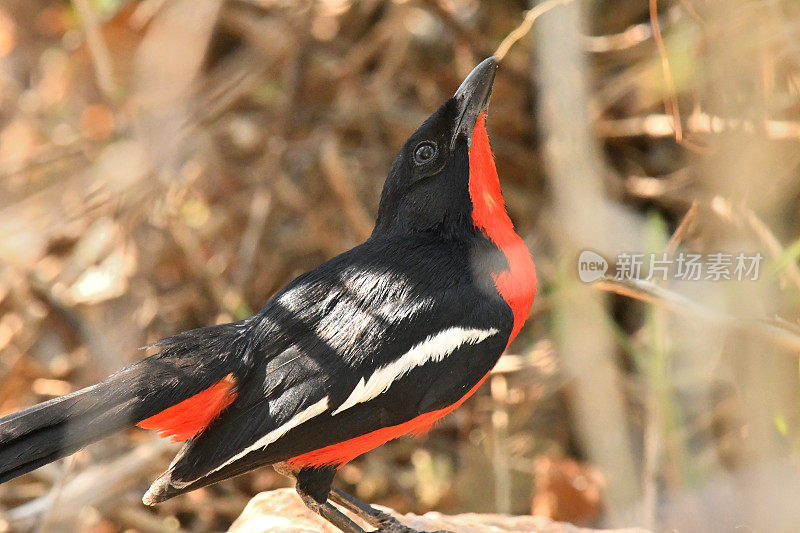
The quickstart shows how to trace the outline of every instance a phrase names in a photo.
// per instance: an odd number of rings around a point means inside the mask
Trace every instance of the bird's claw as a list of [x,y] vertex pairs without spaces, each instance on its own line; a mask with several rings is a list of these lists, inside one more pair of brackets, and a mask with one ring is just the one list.
[[383,533],[453,533],[445,530],[438,530],[433,532],[421,531],[405,526],[393,517],[386,515],[386,517],[381,517],[379,526],[377,531]]
[[407,527],[402,524],[395,518],[387,514],[381,513],[383,516],[378,517],[378,527],[377,531],[383,533],[421,533],[408,527]]
[[376,531],[383,533],[423,533],[418,531],[401,525],[393,526],[382,527]]

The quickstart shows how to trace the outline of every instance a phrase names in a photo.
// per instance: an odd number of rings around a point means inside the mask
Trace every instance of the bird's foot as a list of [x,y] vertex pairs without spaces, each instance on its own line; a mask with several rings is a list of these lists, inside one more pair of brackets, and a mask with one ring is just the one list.
[[381,524],[376,531],[382,533],[451,533],[451,532],[440,530],[433,532],[421,531],[405,526],[397,520],[390,516],[391,520]]
[[421,532],[417,530],[406,527],[401,524],[396,525],[398,526],[392,526],[382,527],[376,530],[377,532],[384,533],[424,533],[426,532]]
[[374,521],[373,525],[377,526],[377,531],[383,533],[424,533],[405,526],[398,520],[390,515],[376,510],[376,515],[373,517]]
[[[419,531],[404,525],[396,518],[389,514],[379,510],[346,493],[336,488],[332,488],[329,496],[330,500],[349,510],[377,529],[378,532],[385,533],[428,533],[430,532]],[[451,533],[449,532],[440,530],[432,533]]]
[[378,527],[377,532],[386,533],[453,533],[445,530],[439,530],[431,532],[418,530],[405,526],[397,520],[394,520],[394,523],[383,525]]

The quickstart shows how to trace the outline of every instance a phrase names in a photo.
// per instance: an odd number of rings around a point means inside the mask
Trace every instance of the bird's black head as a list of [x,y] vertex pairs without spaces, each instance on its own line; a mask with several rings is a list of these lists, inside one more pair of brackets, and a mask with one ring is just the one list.
[[408,139],[393,162],[383,189],[374,233],[417,231],[438,231],[449,233],[472,227],[471,215],[472,207],[469,188],[470,158],[473,130],[480,114],[487,110],[497,64],[494,58],[488,58],[478,65],[467,77],[453,96],[429,117]]

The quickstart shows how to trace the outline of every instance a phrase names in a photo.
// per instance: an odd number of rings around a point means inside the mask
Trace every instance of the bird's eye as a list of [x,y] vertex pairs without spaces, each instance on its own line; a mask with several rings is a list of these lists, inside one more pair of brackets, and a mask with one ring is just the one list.
[[414,159],[417,164],[423,164],[428,162],[434,158],[437,152],[437,148],[435,144],[431,142],[426,141],[419,144],[416,148],[414,152]]

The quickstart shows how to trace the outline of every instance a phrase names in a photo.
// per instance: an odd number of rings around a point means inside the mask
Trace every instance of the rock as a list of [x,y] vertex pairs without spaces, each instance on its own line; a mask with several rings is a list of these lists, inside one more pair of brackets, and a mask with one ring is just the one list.
[[[401,515],[388,508],[382,508],[402,521],[404,525],[422,531],[448,530],[454,533],[502,533],[506,532],[529,533],[589,533],[599,531],[607,533],[646,533],[645,530],[633,528],[622,530],[597,530],[577,527],[567,523],[555,522],[543,517],[469,513],[450,516],[435,512],[431,512],[421,516],[411,514]],[[306,508],[293,489],[279,489],[273,491],[260,493],[254,497],[228,531],[228,533],[339,533],[338,530]]]

